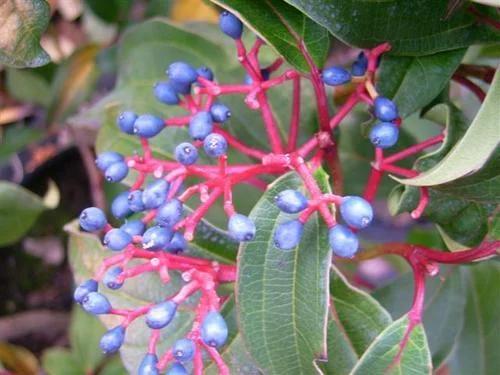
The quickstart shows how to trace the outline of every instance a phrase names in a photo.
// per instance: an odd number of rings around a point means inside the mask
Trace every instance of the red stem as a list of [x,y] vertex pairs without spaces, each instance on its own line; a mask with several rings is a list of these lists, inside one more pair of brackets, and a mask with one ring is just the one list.
[[289,132],[290,132],[287,145],[287,152],[292,152],[297,146],[297,144],[300,122],[300,77],[296,77],[293,81],[292,111],[291,118],[290,128]]

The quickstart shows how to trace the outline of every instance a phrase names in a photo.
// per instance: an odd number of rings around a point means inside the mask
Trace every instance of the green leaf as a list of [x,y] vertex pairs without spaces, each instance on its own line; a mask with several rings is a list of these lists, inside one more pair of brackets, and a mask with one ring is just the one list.
[[498,115],[498,104],[500,101],[500,68],[498,68],[494,77],[487,95],[478,113],[467,131],[463,137],[445,157],[436,165],[431,169],[413,179],[401,180],[402,183],[415,186],[431,186],[443,184],[457,179],[479,170],[498,147],[499,143],[499,137],[500,119]]
[[384,55],[379,70],[379,76],[377,80],[377,87],[380,93],[385,96],[393,99],[397,104],[400,116],[404,118],[430,103],[443,89],[448,83],[453,73],[460,63],[466,51],[465,49],[460,49],[456,50],[443,52],[431,55],[411,57]]
[[94,372],[97,368],[104,358],[104,356],[99,347],[99,342],[102,336],[106,331],[103,325],[100,321],[77,306],[75,306],[72,313],[71,322],[69,333],[70,342],[72,350],[74,356],[84,368],[86,373]]
[[50,95],[47,117],[47,123],[50,125],[64,120],[69,116],[78,110],[83,101],[87,99],[93,93],[98,76],[96,56],[100,48],[96,45],[88,45],[77,50],[58,69],[53,80]]
[[21,124],[10,126],[3,130],[2,139],[0,150],[0,162],[4,163],[9,160],[10,157],[21,151],[30,144],[40,140],[45,136],[45,132],[41,129],[26,126],[25,124],[21,123]]
[[377,374],[432,374],[432,369],[431,358],[425,333],[422,324],[416,324],[410,334],[398,361],[396,358],[405,335],[411,323],[406,315],[399,319],[388,326],[373,342],[350,373],[352,375]]
[[392,53],[400,55],[415,56],[431,54],[467,47],[472,44],[499,42],[500,38],[500,33],[485,25],[477,22],[476,18],[463,9],[457,11],[447,18],[448,0],[422,0],[417,2],[409,0],[368,1],[346,0],[328,0],[320,1],[298,0],[286,0],[286,2],[295,6],[316,22],[325,27],[335,36],[350,45],[363,48],[370,48],[384,42],[389,42],[392,46]]
[[133,4],[133,0],[108,0],[104,1],[100,0],[85,0],[85,5],[97,16],[104,21],[108,23],[125,23],[128,19],[128,15]]
[[[329,272],[331,253],[328,244],[326,227],[316,214],[305,225],[302,239],[298,247],[292,251],[283,251],[275,248],[273,238],[276,227],[291,216],[280,213],[273,200],[277,193],[285,189],[302,189],[302,181],[294,174],[288,174],[275,181],[254,208],[249,216],[256,222],[257,232],[255,240],[241,245],[238,261],[237,297],[239,304],[239,318],[241,330],[250,354],[264,372],[271,374],[310,374],[315,373],[314,359],[324,358],[326,354],[326,329],[327,325]],[[328,182],[323,171],[320,184],[327,191]]]
[[466,281],[468,286],[465,323],[461,334],[457,343],[455,351],[449,366],[452,374],[461,375],[475,374],[480,375],[495,374],[500,366],[500,357],[497,352],[500,345],[499,325],[500,303],[498,296],[498,286],[500,282],[500,263],[490,261],[467,267],[466,272]]
[[9,182],[1,181],[0,184],[0,246],[8,245],[14,243],[24,236],[24,235],[32,226],[43,211],[57,207],[59,200],[59,193],[55,184],[51,183],[45,198],[41,198],[24,188]]
[[331,297],[330,316],[328,324],[328,335],[327,339],[328,357],[328,362],[317,362],[318,367],[327,374],[348,374],[372,342],[392,321],[389,314],[375,299],[365,292],[353,287],[335,268],[331,273],[330,291]]
[[6,73],[6,84],[9,94],[15,98],[24,102],[33,103],[38,104],[47,108],[50,98],[51,97],[45,94],[50,91],[50,85],[46,78],[39,74],[35,69],[25,70],[9,68]]
[[294,67],[302,72],[310,71],[306,61],[298,46],[297,37],[302,40],[316,66],[322,67],[327,57],[330,46],[330,39],[328,31],[291,6],[285,4],[278,0],[260,0],[249,2],[245,0],[211,0],[217,4],[228,9],[235,14],[282,56]]
[[20,0],[3,1],[0,5],[0,36],[0,63],[12,67],[22,68],[27,67],[36,67],[44,65],[50,62],[50,57],[41,47],[39,43],[41,35],[48,26],[50,15],[50,8],[48,2],[44,0],[34,0],[30,1]]
[[[480,201],[475,201],[466,197],[449,195],[438,189],[430,188],[430,201],[425,210],[423,216],[440,226],[454,241],[467,246],[476,246],[485,236],[488,229],[487,221],[491,208]],[[451,104],[446,105],[442,104],[435,107],[429,114],[440,113],[444,111],[444,115],[447,120],[446,137],[440,148],[419,158],[414,165],[414,170],[425,171],[430,169],[446,156],[465,132],[467,128],[466,121],[460,111]],[[389,211],[394,215],[404,212],[409,212],[416,208],[420,197],[419,189],[413,186],[399,185],[389,195]]]
[[[461,331],[464,321],[464,312],[466,300],[464,279],[458,267],[453,268],[441,266],[441,277],[427,278],[423,319],[423,323],[432,355],[433,367],[437,368],[446,361],[454,348],[455,343]],[[413,274],[409,272],[402,277],[388,285],[376,291],[373,295],[391,314],[394,318],[398,318],[406,313],[411,306],[413,294]]]
[[75,360],[74,356],[68,349],[58,348],[53,348],[44,352],[42,360],[42,364],[43,368],[47,373],[49,375],[59,375],[76,374],[74,375],[86,374],[85,368],[81,364],[78,360]]
[[102,369],[102,370],[99,371],[99,375],[121,375],[126,373],[126,371],[124,367],[123,366],[121,359],[119,355],[115,355],[107,360],[104,365]]

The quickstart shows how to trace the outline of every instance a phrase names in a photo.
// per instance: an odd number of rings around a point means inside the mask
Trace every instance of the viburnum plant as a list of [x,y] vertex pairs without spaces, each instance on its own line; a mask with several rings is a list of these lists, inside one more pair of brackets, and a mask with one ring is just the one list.
[[[139,331],[147,336],[142,354],[121,351],[131,371],[141,374],[201,374],[206,370],[222,374],[263,372],[281,374],[337,373],[342,374],[430,373],[433,368],[423,326],[427,278],[439,275],[440,266],[470,263],[496,256],[500,242],[481,236],[476,246],[456,252],[405,242],[361,243],[359,235],[374,221],[373,203],[387,173],[403,182],[389,200],[399,200],[397,211],[410,211],[413,220],[425,217],[439,224],[448,244],[460,242],[447,228],[466,206],[450,207],[450,217],[439,216],[432,200],[446,204],[441,191],[424,182],[443,155],[452,155],[457,139],[467,139],[449,126],[431,136],[393,151],[406,126],[405,117],[422,106],[401,112],[395,101],[379,92],[388,73],[378,71],[393,46],[388,41],[359,51],[348,68],[340,65],[319,66],[309,48],[314,43],[299,34],[286,12],[278,13],[296,55],[279,56],[268,64],[261,63],[261,51],[265,44],[266,29],[249,47],[242,39],[243,23],[230,11],[221,12],[219,27],[234,42],[237,59],[246,75],[243,82],[226,83],[207,66],[196,67],[189,61],[166,61],[168,80],[159,80],[152,90],[158,102],[181,109],[185,113],[164,118],[155,114],[135,112],[134,105],[117,115],[116,126],[129,139],[137,137],[142,148],[127,156],[111,150],[100,152],[95,161],[109,183],[121,182],[134,175],[129,188],[115,197],[109,207],[114,220],[108,220],[104,211],[93,206],[80,213],[79,226],[86,232],[102,231],[102,242],[109,253],[88,280],[79,283],[73,299],[91,314],[104,315],[110,328],[99,343],[104,353],[117,353],[128,340],[135,346],[129,327],[140,325]],[[413,301],[404,317],[394,322],[378,301],[350,284],[372,291],[376,285],[360,276],[353,266],[386,255],[395,255],[407,261],[414,279]],[[343,166],[338,132],[354,110],[361,106],[374,118],[370,126],[358,125],[372,145],[373,158],[363,195],[344,193]],[[246,106],[261,114],[261,123],[251,123],[270,148],[259,148],[226,127],[235,115],[225,98],[239,96]],[[153,302],[135,304],[133,298],[121,306],[116,293],[133,280],[148,275],[159,279],[166,291],[151,297]],[[473,77],[498,86],[499,76],[487,66],[461,65],[452,77],[484,101],[484,90],[468,77]],[[270,101],[270,93],[291,84],[289,126],[284,137]],[[151,142],[168,128],[185,128],[183,139],[171,150],[173,161],[158,157]],[[312,89],[318,130],[304,132],[301,91],[307,83]],[[261,191],[263,196],[249,215],[240,211],[235,191],[240,185]],[[218,205],[223,207],[227,224],[225,233],[205,221],[208,212]],[[441,366],[452,350],[453,343],[434,343],[440,352],[433,361]],[[329,89],[347,92],[345,100],[332,111]],[[227,262],[226,249],[232,249],[239,244],[238,264]],[[410,167],[399,163],[434,149]],[[245,4],[236,3],[231,7],[245,18]],[[139,295],[148,293],[148,279],[142,278]],[[236,320],[246,347],[233,345],[239,338]],[[491,218],[497,210],[491,203],[484,209]],[[293,65],[300,55],[307,72]],[[449,101],[449,116],[461,117]],[[212,249],[212,256],[198,252],[200,247]],[[240,363],[248,350],[251,359],[244,365]],[[246,20],[258,30],[251,13]],[[236,305],[238,318],[227,311]],[[236,284],[236,302],[229,286]],[[498,24],[488,18],[493,24],[486,27],[498,30]],[[463,319],[453,337],[455,341],[463,324]],[[438,92],[425,103],[429,106]]]

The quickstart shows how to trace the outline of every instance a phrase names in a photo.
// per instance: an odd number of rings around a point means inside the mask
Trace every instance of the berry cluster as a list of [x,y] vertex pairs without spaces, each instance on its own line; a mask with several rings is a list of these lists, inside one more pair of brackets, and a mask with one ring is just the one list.
[[[120,227],[111,227],[103,211],[94,207],[85,209],[80,216],[80,226],[84,231],[104,231],[103,244],[116,254],[106,259],[93,278],[79,285],[74,294],[75,301],[91,314],[111,314],[123,316],[122,323],[108,331],[101,339],[101,348],[106,354],[118,351],[124,341],[127,328],[132,321],[143,315],[151,334],[148,350],[139,368],[139,375],[156,374],[168,367],[167,374],[186,374],[185,364],[191,360],[196,373],[201,373],[203,366],[202,351],[206,351],[223,375],[229,372],[217,349],[224,345],[228,336],[228,328],[220,312],[221,301],[215,290],[218,284],[235,281],[236,267],[181,254],[193,238],[196,227],[213,204],[221,197],[228,219],[227,228],[229,236],[237,242],[251,241],[259,229],[251,218],[237,212],[232,199],[232,190],[236,184],[247,183],[263,190],[268,186],[259,176],[264,175],[276,176],[293,171],[304,181],[305,191],[284,190],[275,197],[276,206],[286,214],[297,214],[296,218],[280,224],[273,235],[276,249],[291,251],[298,246],[307,220],[315,213],[319,213],[329,228],[329,243],[334,255],[351,258],[359,251],[359,240],[355,232],[368,226],[373,219],[372,200],[383,172],[407,174],[411,172],[392,165],[396,161],[441,141],[443,137],[415,146],[412,150],[384,159],[382,152],[396,143],[401,122],[394,102],[377,94],[373,82],[378,59],[390,47],[386,44],[361,53],[349,71],[339,66],[327,67],[321,73],[298,41],[304,55],[310,64],[311,74],[303,75],[291,68],[279,74],[284,59],[279,58],[269,66],[261,67],[257,58],[263,42],[260,38],[248,53],[241,39],[243,28],[242,22],[229,12],[223,12],[220,17],[220,29],[235,40],[238,58],[248,74],[243,84],[223,85],[215,81],[212,71],[206,67],[195,68],[185,62],[172,62],[167,69],[168,81],[157,82],[153,89],[156,99],[165,104],[180,106],[189,113],[185,116],[164,119],[152,114],[138,114],[128,111],[119,114],[117,125],[125,134],[139,137],[143,150],[143,155],[124,156],[110,150],[97,155],[96,164],[109,182],[122,182],[132,169],[139,174],[129,191],[119,194],[111,203],[111,214],[117,219],[126,219]],[[379,121],[372,127],[369,138],[376,148],[376,161],[365,197],[345,196],[322,192],[314,178],[314,172],[324,161],[334,175],[341,169],[335,154],[336,146],[332,131],[357,103],[368,103]],[[120,289],[126,280],[146,272],[157,272],[164,283],[170,282],[169,271],[180,271],[185,284],[175,295],[164,301],[130,310],[114,308],[97,287],[100,281],[109,289]],[[223,126],[231,117],[231,110],[219,100],[223,95],[244,94],[246,105],[261,112],[271,152],[250,147],[235,137]],[[179,305],[196,292],[201,292],[192,329],[184,338],[179,338],[170,350],[158,357],[156,347],[160,333],[174,318]],[[279,134],[267,97],[267,91],[288,81],[294,83],[292,117],[289,136],[285,144]],[[311,82],[316,94],[320,126],[318,133],[302,145],[297,146],[300,118],[300,82],[303,78]],[[174,148],[175,161],[158,160],[153,155],[148,141],[169,126],[187,127],[189,138]],[[325,87],[351,84],[357,85],[348,100],[333,117],[329,117]],[[229,165],[227,153],[229,146],[256,160],[255,164]],[[200,205],[190,213],[184,208],[186,201],[196,195],[200,196]],[[216,164],[202,164],[198,162],[200,151],[215,160]],[[184,181],[192,175],[203,181],[183,189]],[[337,223],[333,205],[337,206],[344,224]],[[419,206],[420,214],[427,204],[424,199]],[[132,259],[144,261],[129,265]],[[146,184],[148,176],[154,179]]]

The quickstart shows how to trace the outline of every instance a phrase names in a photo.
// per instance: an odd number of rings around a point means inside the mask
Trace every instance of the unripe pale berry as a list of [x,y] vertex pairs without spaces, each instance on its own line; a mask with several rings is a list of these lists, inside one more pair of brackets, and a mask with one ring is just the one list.
[[215,133],[210,133],[204,140],[203,147],[208,156],[213,157],[219,157],[225,154],[227,150],[228,145],[226,139],[222,135]]
[[154,87],[154,94],[157,99],[161,102],[168,105],[175,105],[179,103],[179,98],[176,91],[169,82],[162,81],[156,83]]
[[204,343],[212,347],[218,348],[222,346],[226,342],[228,335],[228,328],[226,323],[221,314],[216,311],[212,310],[204,317],[200,331],[201,337]]
[[342,257],[351,258],[355,255],[358,250],[359,246],[359,241],[356,235],[348,228],[342,225],[338,224],[329,230],[329,243],[330,247],[334,253],[338,256]]
[[79,223],[82,228],[86,231],[91,231],[102,230],[106,226],[107,222],[104,212],[100,209],[96,207],[90,207],[82,211],[79,218]]
[[189,361],[193,357],[195,350],[195,345],[193,341],[189,339],[183,338],[174,342],[172,349],[172,353],[175,359],[179,361]]
[[195,140],[204,140],[206,136],[207,136],[212,132],[213,128],[212,118],[210,113],[205,111],[200,111],[192,117],[188,127],[189,135]]
[[125,335],[125,328],[120,325],[108,331],[103,335],[100,341],[99,345],[104,354],[110,354],[115,353],[119,350],[122,345],[124,341]]
[[129,191],[126,191],[119,194],[119,195],[115,197],[111,205],[111,212],[114,217],[120,219],[125,217],[131,214],[132,212],[129,207],[128,202]]
[[182,202],[175,198],[173,198],[158,208],[156,215],[156,219],[157,223],[161,226],[172,227],[181,219],[183,211],[183,206]]
[[152,329],[160,329],[165,327],[171,322],[175,315],[177,308],[177,304],[171,301],[167,301],[156,305],[151,308],[146,315],[146,324]]
[[96,159],[95,162],[98,169],[104,172],[108,167],[115,163],[122,162],[124,161],[124,157],[120,154],[116,152],[111,151],[107,151],[99,154]]
[[120,288],[123,284],[123,282],[117,282],[117,277],[123,272],[122,268],[118,266],[114,266],[114,267],[109,268],[107,272],[105,274],[103,280],[104,285],[105,285],[109,288],[115,290]]
[[158,207],[164,203],[169,189],[169,183],[163,179],[159,179],[155,181],[148,184],[144,189],[142,196],[142,200],[146,209],[153,209]]
[[256,229],[254,222],[246,216],[241,214],[233,214],[230,218],[228,224],[228,231],[230,236],[235,240],[240,242],[245,241],[250,241],[255,237]]
[[134,134],[138,135],[138,136],[146,138],[151,138],[155,136],[160,133],[163,129],[165,125],[164,124],[164,120],[160,117],[150,114],[139,115],[134,124]]
[[122,181],[127,175],[129,170],[127,164],[124,162],[118,162],[111,164],[105,171],[105,178],[108,182],[113,183]]
[[197,161],[198,157],[198,152],[196,148],[191,143],[183,142],[176,146],[174,153],[177,161],[184,165],[189,165],[193,164]]
[[229,36],[234,39],[240,39],[243,31],[243,25],[241,21],[237,17],[231,13],[227,11],[223,11],[220,15],[219,20],[219,25],[224,34]]
[[170,241],[172,239],[173,233],[172,229],[169,227],[154,226],[148,229],[147,229],[142,238],[142,244],[145,249],[152,251],[156,251],[160,250],[166,246]]
[[114,228],[106,233],[103,240],[103,244],[111,250],[114,251],[119,251],[124,249],[128,245],[132,242],[132,237],[126,232],[120,229]]
[[282,211],[286,213],[297,213],[305,209],[308,205],[308,201],[306,197],[300,192],[295,190],[290,189],[286,189],[278,194],[275,198],[276,206]]
[[134,123],[137,118],[138,117],[136,113],[129,111],[124,111],[118,116],[117,123],[118,126],[124,133],[129,134],[133,134],[133,131]]
[[210,111],[211,115],[214,122],[221,123],[226,122],[231,116],[231,112],[229,108],[225,105],[221,103],[215,103],[211,106]]
[[292,220],[283,223],[279,225],[276,229],[274,236],[274,243],[277,248],[284,250],[289,250],[293,249],[297,247],[303,234],[304,225],[298,220]]
[[371,129],[369,136],[371,142],[374,146],[379,147],[385,149],[394,146],[397,142],[399,134],[399,128],[392,123],[388,122],[381,122],[374,125]]
[[107,298],[102,294],[98,292],[90,292],[83,298],[82,302],[82,306],[86,312],[94,315],[105,314],[109,313],[111,309],[111,306]]
[[364,199],[360,197],[354,196],[347,196],[342,199],[340,207],[340,212],[343,218],[349,226],[360,229],[367,227],[371,222],[373,218],[373,211],[371,206],[369,202]]
[[395,103],[391,100],[385,97],[379,96],[374,100],[374,108],[376,117],[383,122],[389,122],[395,120],[398,116],[398,111]]
[[325,68],[321,74],[322,81],[327,85],[332,86],[342,85],[348,83],[351,79],[351,75],[347,70],[342,67],[338,66],[330,66],[332,67]]
[[84,282],[77,287],[74,292],[73,297],[74,301],[77,303],[82,303],[85,297],[91,292],[96,292],[98,289],[98,284],[95,280],[91,279]]

